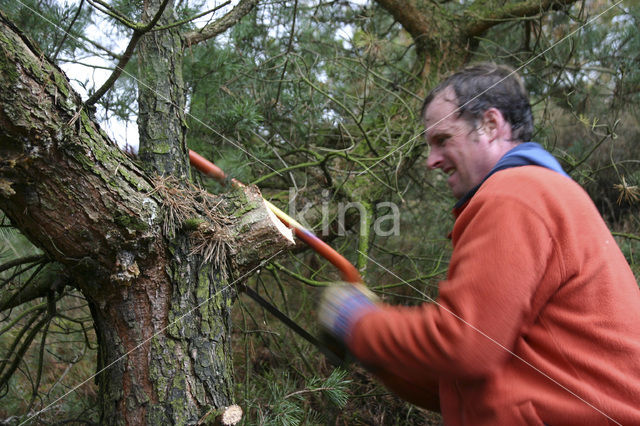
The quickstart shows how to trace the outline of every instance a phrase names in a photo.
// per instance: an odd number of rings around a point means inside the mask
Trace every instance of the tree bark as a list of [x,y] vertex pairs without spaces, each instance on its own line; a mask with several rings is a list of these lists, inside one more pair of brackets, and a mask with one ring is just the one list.
[[116,147],[96,125],[62,72],[48,60],[0,13],[0,207],[15,226],[52,259],[60,263],[91,304],[99,342],[99,382],[104,424],[192,424],[213,408],[221,408],[230,404],[232,384],[229,311],[234,297],[234,282],[266,259],[291,244],[278,233],[265,210],[259,192],[253,187],[214,198],[176,178],[161,178],[148,173]]
[[[181,180],[186,180],[189,176],[189,170],[186,141],[185,101],[184,82],[182,76],[182,43],[176,27],[165,30],[152,31],[144,35],[139,43],[138,62],[139,77],[138,92],[138,125],[140,137],[139,156],[148,171],[162,175],[172,175]],[[161,4],[162,0],[150,0],[145,2],[142,18],[146,22],[153,18]],[[163,16],[159,20],[159,25],[166,25],[172,22],[167,16],[173,15],[173,1],[170,1]]]

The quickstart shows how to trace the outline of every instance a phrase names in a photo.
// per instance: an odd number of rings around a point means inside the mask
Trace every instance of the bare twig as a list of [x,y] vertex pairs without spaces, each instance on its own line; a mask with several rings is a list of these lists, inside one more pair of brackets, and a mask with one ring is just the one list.
[[280,79],[278,85],[275,98],[274,105],[277,105],[280,95],[282,83],[284,79],[289,59],[288,55],[291,51],[295,31],[297,11],[298,9],[298,0],[295,0],[294,5],[293,16],[289,38],[285,56],[285,63],[284,63]]
[[76,12],[69,25],[66,30],[63,31],[63,37],[60,42],[56,50],[52,56],[52,60],[55,61],[67,38],[73,26],[77,20],[80,15],[84,2],[84,0],[81,0],[80,4],[79,4]]

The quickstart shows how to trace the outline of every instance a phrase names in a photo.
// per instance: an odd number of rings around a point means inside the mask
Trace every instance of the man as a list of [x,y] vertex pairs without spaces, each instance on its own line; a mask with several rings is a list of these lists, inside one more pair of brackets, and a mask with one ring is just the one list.
[[361,286],[341,285],[328,289],[320,306],[321,325],[335,337],[343,341],[353,355],[397,393],[419,406],[440,411],[446,425],[486,425],[547,424],[551,425],[640,424],[640,293],[636,280],[612,236],[587,194],[564,172],[552,156],[530,140],[534,126],[527,94],[518,76],[509,68],[486,63],[462,69],[445,80],[426,97],[422,112],[430,151],[427,166],[440,169],[448,175],[447,183],[458,201],[454,209],[453,248],[447,279],[440,283],[438,301],[417,307],[393,307],[377,302]]

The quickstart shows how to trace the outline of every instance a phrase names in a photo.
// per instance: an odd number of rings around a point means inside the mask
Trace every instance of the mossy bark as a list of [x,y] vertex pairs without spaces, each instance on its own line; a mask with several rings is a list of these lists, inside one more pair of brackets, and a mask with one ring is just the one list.
[[[166,30],[152,31],[143,36],[138,46],[138,67],[140,83],[138,87],[138,124],[140,136],[139,156],[147,170],[164,175],[172,175],[180,179],[188,179],[189,169],[186,142],[185,100],[184,83],[182,73],[182,41],[177,28],[170,28]],[[161,4],[162,0],[150,0],[145,2],[142,18],[145,23],[154,16]],[[171,17],[175,15],[173,11],[173,1],[169,1],[165,11],[157,24],[164,26],[171,24]]]
[[[234,281],[265,259],[289,245],[279,234],[260,201],[260,195],[253,187],[216,198],[199,192],[199,198],[187,197],[181,200],[186,211],[193,212],[197,230],[173,219],[171,236],[167,234],[169,196],[158,190],[158,180],[116,147],[96,125],[60,70],[48,61],[0,12],[0,179],[4,188],[0,193],[0,207],[17,227],[52,259],[58,262],[90,302],[99,340],[99,381],[103,424],[191,424],[212,409],[230,405],[232,383],[229,311],[234,295]],[[212,261],[205,257],[207,251],[199,249],[205,237],[220,242],[225,249]],[[215,213],[230,218],[221,225],[211,219]],[[202,212],[204,202],[221,210]]]
[[[171,255],[165,264],[172,286],[157,292],[165,296],[153,307],[165,312],[168,328],[162,337],[154,338],[150,351],[151,360],[149,378],[158,398],[164,404],[154,404],[148,413],[147,424],[181,424],[194,423],[212,407],[220,408],[231,404],[233,382],[230,337],[230,311],[234,295],[233,287],[229,285],[227,265],[203,262],[202,256],[192,255],[193,248],[188,233],[180,230],[170,237],[168,248]],[[177,28],[151,32],[142,38],[139,47],[139,123],[140,143],[139,155],[147,172],[159,175],[171,175],[184,185],[188,182],[189,172],[186,139],[184,82],[182,76],[182,43]],[[162,1],[152,0],[145,3],[142,19],[146,21],[156,14]],[[159,21],[160,25],[170,24],[173,13],[173,1],[169,1],[165,12]]]

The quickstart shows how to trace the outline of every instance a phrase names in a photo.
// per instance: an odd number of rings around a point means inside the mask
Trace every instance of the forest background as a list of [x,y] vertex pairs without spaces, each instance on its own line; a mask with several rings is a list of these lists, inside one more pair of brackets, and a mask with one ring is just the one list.
[[256,191],[231,190],[188,169],[187,147],[201,154],[310,227],[355,264],[371,289],[387,302],[410,305],[432,301],[448,266],[452,199],[442,173],[426,170],[427,149],[418,112],[425,93],[447,73],[473,61],[493,61],[517,67],[530,93],[536,121],[535,139],[552,152],[574,179],[589,192],[636,275],[640,278],[640,4],[636,1],[567,0],[549,1],[440,0],[378,1],[247,0],[217,3],[192,1],[0,0],[2,14],[0,112],[0,414],[3,424],[201,423],[235,401],[244,409],[243,424],[439,424],[439,416],[414,408],[386,391],[356,363],[336,368],[314,347],[245,294],[248,286],[304,329],[316,334],[315,309],[320,290],[340,277],[333,267],[301,244],[292,246],[270,228]]

